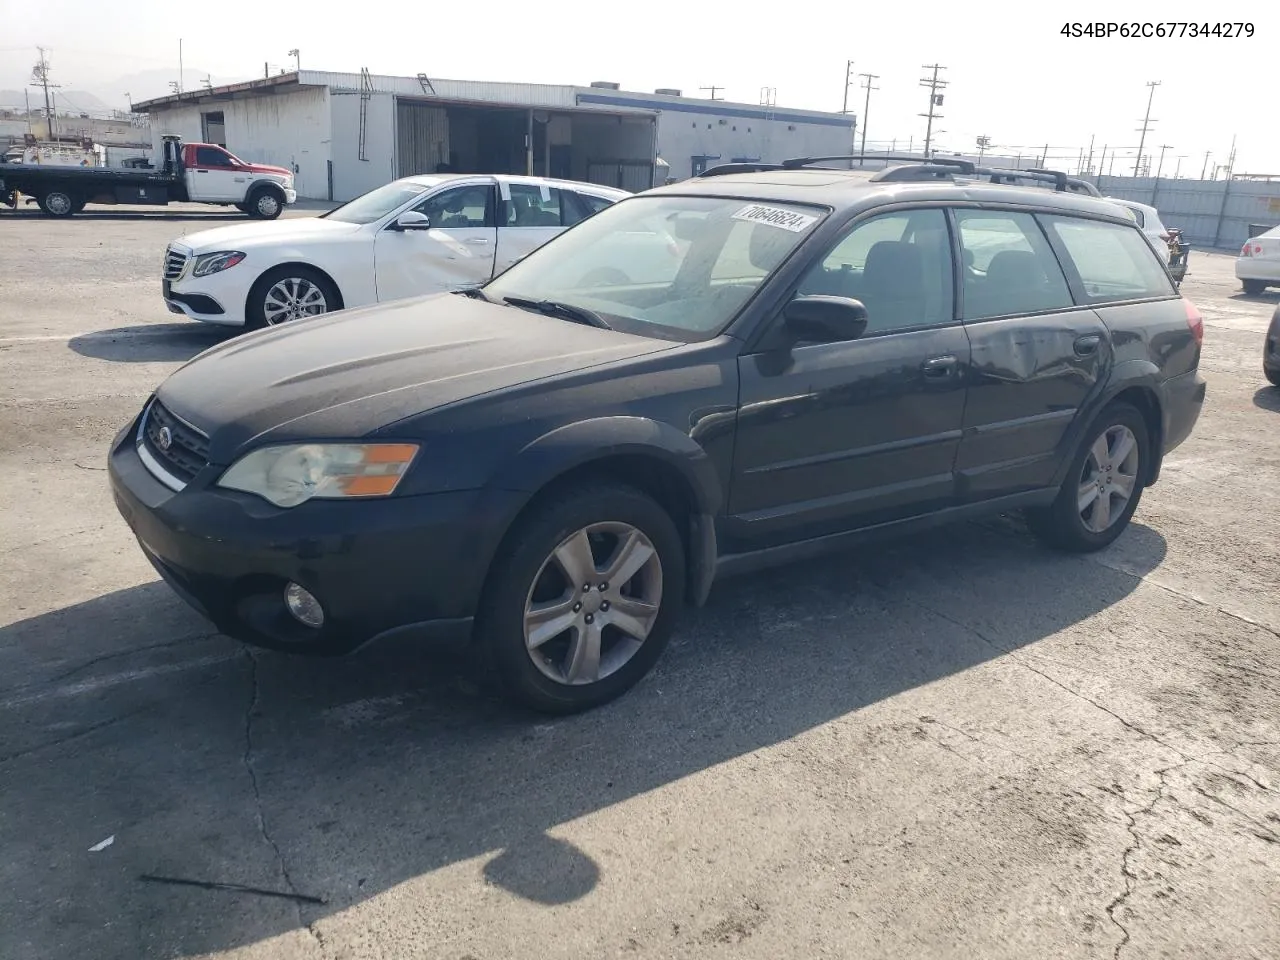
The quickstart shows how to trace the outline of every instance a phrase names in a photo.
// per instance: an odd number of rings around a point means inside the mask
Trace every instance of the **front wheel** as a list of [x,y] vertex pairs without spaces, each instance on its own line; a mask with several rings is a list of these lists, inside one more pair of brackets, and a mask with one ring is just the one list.
[[245,205],[250,216],[258,219],[273,220],[279,217],[283,211],[285,203],[283,195],[277,190],[265,188],[256,191],[248,198]]
[[1124,531],[1137,507],[1149,472],[1150,442],[1146,421],[1137,409],[1125,403],[1115,403],[1104,410],[1091,427],[1081,448],[1074,458],[1057,497],[1051,505],[1027,511],[1028,524],[1035,534],[1053,546],[1069,552],[1085,553],[1099,550],[1111,544]]
[[630,487],[603,483],[567,490],[524,517],[510,539],[511,549],[498,560],[485,588],[476,634],[489,676],[514,701],[542,713],[567,714],[595,707],[621,696],[649,672],[667,643],[683,598],[685,559],[680,535],[671,516],[651,498]]
[[246,325],[254,329],[322,315],[342,308],[341,296],[333,282],[319,271],[301,266],[285,266],[267,272],[253,285],[246,303]]
[[1264,374],[1266,378],[1273,386],[1280,387],[1280,367],[1264,367]]

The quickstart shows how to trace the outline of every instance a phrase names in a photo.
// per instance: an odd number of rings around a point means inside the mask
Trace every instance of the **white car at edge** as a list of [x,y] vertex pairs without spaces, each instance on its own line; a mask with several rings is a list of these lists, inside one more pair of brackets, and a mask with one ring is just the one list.
[[1262,294],[1267,288],[1280,286],[1280,225],[1246,241],[1235,261],[1235,275],[1241,282],[1244,293],[1248,295]]
[[575,223],[628,196],[629,192],[594,184],[521,176],[437,174],[404,178],[380,187],[320,216],[221,227],[185,235],[168,246],[163,263],[163,296],[171,312],[208,323],[255,328],[338,310],[482,284]]

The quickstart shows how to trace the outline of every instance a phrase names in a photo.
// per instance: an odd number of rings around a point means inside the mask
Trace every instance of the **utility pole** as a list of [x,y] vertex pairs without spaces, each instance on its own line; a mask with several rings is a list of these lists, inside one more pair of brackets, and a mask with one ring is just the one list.
[[1162,169],[1166,149],[1172,149],[1171,145],[1160,145],[1160,158],[1157,167],[1156,178],[1159,179]]
[[180,94],[184,91],[185,80],[183,62],[183,42],[181,38],[179,40],[179,76],[177,92]]
[[1175,170],[1174,179],[1178,179],[1180,175],[1180,169],[1182,160],[1185,159],[1185,155],[1179,155],[1177,158],[1177,162]]
[[1101,177],[1105,164],[1108,145],[1104,144],[1101,152],[1096,176]]
[[300,72],[300,51],[298,47],[290,50],[288,55],[295,58],[295,71]]
[[1085,169],[1092,171],[1092,165],[1095,135],[1091,135],[1090,145],[1088,151],[1088,157]]
[[1233,135],[1232,143],[1225,168],[1227,174],[1225,179],[1230,179],[1234,168],[1234,163],[1236,152],[1236,135]]
[[1202,166],[1202,171],[1200,179],[1203,180],[1205,179],[1205,175],[1207,171],[1208,165],[1208,161],[1211,155],[1211,151],[1205,151],[1204,162]]
[[1050,145],[1046,144],[1043,151],[1040,162],[1039,167],[1044,168],[1047,161],[1047,154],[1049,146]]
[[921,69],[932,70],[932,77],[921,78],[919,85],[930,89],[929,112],[918,116],[928,117],[924,149],[924,155],[927,159],[930,155],[933,123],[934,119],[941,119],[942,115],[935,113],[935,107],[943,105],[943,95],[937,91],[946,87],[948,83],[937,78],[939,71],[947,68],[935,64],[933,65],[924,65]]
[[872,80],[877,79],[879,75],[864,73],[859,75],[864,78],[864,88],[866,92],[864,103],[864,111],[861,120],[862,130],[859,165],[861,166],[865,158],[865,152],[867,133],[867,117],[869,113],[869,100],[871,91],[880,89],[872,86]]
[[59,85],[50,83],[49,79],[50,67],[43,47],[38,47],[40,58],[39,62],[33,67],[31,79],[33,84],[43,88],[48,135],[50,140],[55,139],[55,119],[49,92],[51,88],[56,89]]
[[981,163],[983,157],[986,149],[990,146],[991,138],[986,135],[981,135],[976,138],[976,143],[979,149],[978,161]]
[[713,86],[703,86],[698,89],[703,90],[710,90],[710,98],[712,101],[723,98],[716,98],[716,91],[724,89],[720,87],[712,85]]
[[854,62],[851,60],[847,60],[842,108],[841,113],[845,116],[848,112],[848,94],[849,88],[852,84],[852,67]]
[[1146,112],[1141,130],[1141,134],[1140,143],[1138,149],[1138,158],[1135,164],[1135,177],[1138,176],[1138,169],[1141,162],[1143,148],[1145,144],[1145,139],[1150,123],[1150,113],[1153,100],[1155,87],[1161,85],[1161,81],[1148,81],[1147,85],[1150,89],[1149,99]]

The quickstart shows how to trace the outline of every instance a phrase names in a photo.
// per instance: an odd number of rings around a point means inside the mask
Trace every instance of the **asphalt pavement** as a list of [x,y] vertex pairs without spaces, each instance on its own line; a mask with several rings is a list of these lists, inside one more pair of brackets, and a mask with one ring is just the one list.
[[623,699],[589,714],[550,722],[491,701],[449,658],[393,647],[342,660],[310,660],[248,650],[219,635],[159,582],[112,505],[104,470],[108,443],[165,375],[225,334],[169,315],[158,296],[162,249],[177,234],[244,218],[195,210],[91,212],[64,222],[0,212],[0,953],[21,960],[176,958],[706,958],[1280,958],[1280,394],[1261,375],[1262,334],[1280,296],[1243,297],[1226,256],[1193,252],[1184,291],[1206,315],[1207,406],[1193,438],[1171,456],[1128,531],[1110,550],[1086,558],[1057,555],[1030,538],[1015,517],[962,525],[866,551],[723,584],[683,624],[655,672]]

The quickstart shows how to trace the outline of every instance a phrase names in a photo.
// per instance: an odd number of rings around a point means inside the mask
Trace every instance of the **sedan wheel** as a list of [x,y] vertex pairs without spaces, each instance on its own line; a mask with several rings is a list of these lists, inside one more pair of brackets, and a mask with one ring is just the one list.
[[1137,439],[1127,426],[1120,424],[1110,428],[1100,435],[1089,450],[1081,476],[1077,501],[1085,527],[1096,534],[1104,532],[1120,519],[1138,483],[1139,451]]
[[310,316],[316,316],[328,312],[329,305],[323,290],[309,279],[300,277],[287,277],[279,280],[268,289],[264,297],[263,315],[267,325],[275,325]]
[[617,672],[638,653],[654,626],[661,604],[663,581],[661,560],[651,541],[639,530],[627,523],[607,522],[583,527],[560,543],[545,560],[534,581],[525,605],[524,632],[526,647],[535,666],[552,681],[569,685],[594,683]]

